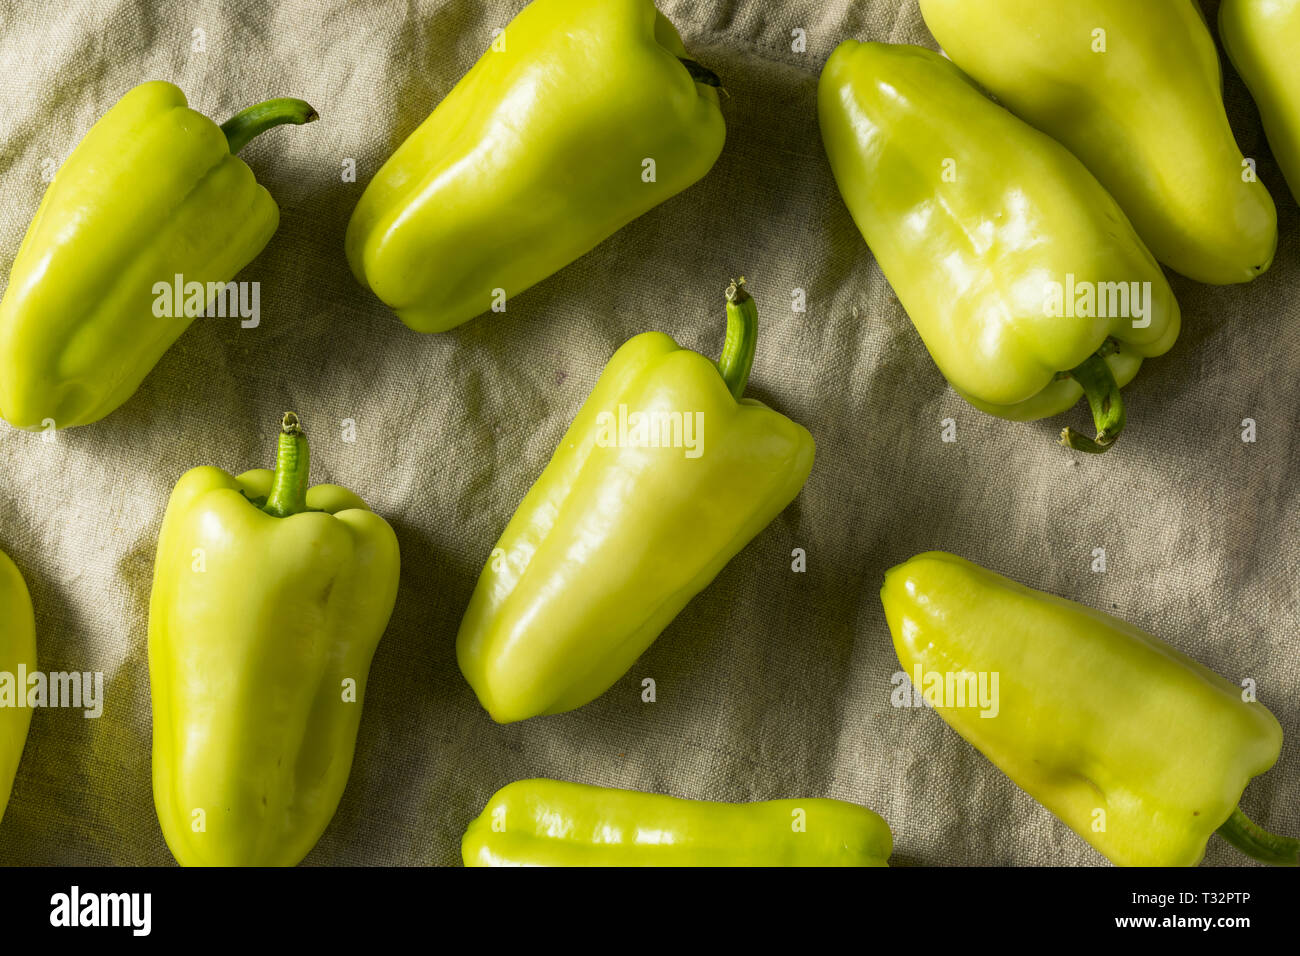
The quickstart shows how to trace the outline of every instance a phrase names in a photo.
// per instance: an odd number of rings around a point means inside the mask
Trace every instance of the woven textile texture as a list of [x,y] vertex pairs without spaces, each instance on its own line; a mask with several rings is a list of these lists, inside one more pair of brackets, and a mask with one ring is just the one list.
[[[267,133],[241,153],[281,207],[280,231],[239,278],[261,281],[261,326],[216,319],[195,322],[127,404],[102,422],[48,440],[0,425],[0,545],[26,574],[37,610],[39,666],[46,671],[103,671],[107,698],[99,720],[68,710],[37,711],[0,834],[0,864],[163,864],[171,861],[152,806],[147,614],[156,539],[169,490],[188,467],[269,468],[282,412],[298,411],[313,439],[314,480],[352,488],[395,527],[404,559],[397,608],[373,664],[351,779],[336,816],[307,864],[458,864],[461,833],[499,786],[535,775],[726,801],[822,795],[867,804],[891,823],[897,864],[1104,864],[1104,860],[928,711],[891,707],[896,660],[877,594],[885,569],[923,550],[942,549],[1134,622],[1234,681],[1251,676],[1288,736],[1279,764],[1245,791],[1245,811],[1278,833],[1300,833],[1300,441],[1300,217],[1268,149],[1253,101],[1225,58],[1225,98],[1238,139],[1277,201],[1282,240],[1271,272],[1248,286],[1214,288],[1170,276],[1184,313],[1181,340],[1125,390],[1131,423],[1114,453],[1088,461],[1054,444],[1062,424],[1089,425],[1083,405],[1060,419],[1016,425],[979,414],[955,395],[933,364],[840,200],[819,138],[814,97],[819,68],[842,38],[933,44],[912,0],[658,0],[694,56],[725,79],[727,147],[709,176],[496,313],[436,336],[412,333],[349,274],[342,249],[346,222],[366,183],[523,5],[522,0],[194,2],[0,0],[0,276],[6,274],[45,187],[42,171],[64,159],[96,118],[139,81],[166,78],[217,121],[269,96],[302,96],[321,112],[319,123]],[[455,665],[454,636],[483,561],[616,347],[636,333],[656,328],[709,355],[722,344],[724,286],[743,273],[760,307],[761,334],[749,393],[809,427],[819,447],[805,491],[695,599],[614,689],[579,711],[502,727],[489,720]],[[1244,858],[1215,838],[1206,863],[1241,863]],[[641,702],[643,678],[657,680],[657,702]],[[1107,572],[1091,571],[1095,548],[1106,549]],[[807,571],[792,571],[793,549],[806,549]],[[1257,442],[1240,439],[1245,418],[1257,422]],[[943,420],[954,419],[958,441],[942,441]]]

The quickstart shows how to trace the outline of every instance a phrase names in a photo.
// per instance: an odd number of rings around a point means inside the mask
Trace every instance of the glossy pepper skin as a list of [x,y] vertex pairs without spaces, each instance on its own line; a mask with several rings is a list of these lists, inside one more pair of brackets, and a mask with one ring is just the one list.
[[400,554],[393,530],[350,491],[327,484],[307,489],[308,448],[295,416],[287,415],[275,473],[259,469],[234,477],[212,467],[194,469],[182,477],[171,496],[160,535],[150,611],[149,660],[154,722],[153,777],[155,804],[166,841],[177,861],[186,866],[293,866],[311,850],[334,815],[349,776],[371,660],[391,615],[397,591]]
[[1300,203],[1300,65],[1296,62],[1300,49],[1300,0],[1224,0],[1219,9],[1219,32],[1226,52],[1250,90],[1258,106],[1272,151],[1296,199]]
[[892,850],[892,837],[887,822],[866,807],[830,799],[789,799],[740,804],[686,800],[663,795],[541,779],[517,781],[499,790],[469,827],[461,843],[465,866],[689,866],[737,867],[741,866],[884,867]]
[[[926,24],[949,56],[1011,111],[1058,140],[1082,160],[1118,202],[1157,259],[1183,275],[1210,284],[1246,283],[1270,267],[1278,241],[1276,210],[1267,189],[1247,171],[1224,109],[1219,55],[1197,0],[1072,0],[1068,3],[1037,0],[920,0]],[[1104,30],[1105,52],[1093,52],[1100,40],[1095,31]]]
[[[980,410],[1017,422],[1056,415],[1072,407],[1086,390],[1100,431],[1097,442],[1067,431],[1066,442],[1086,452],[1109,448],[1123,423],[1119,387],[1134,379],[1144,357],[1159,355],[1171,348],[1180,330],[1180,310],[1162,271],[1108,193],[1069,151],[992,102],[953,64],[928,49],[849,40],[836,49],[821,72],[818,100],[822,138],[841,194],[881,268],[941,371],[962,397]],[[1141,321],[1125,315],[1063,318],[1046,307],[1051,282],[1068,289],[1071,277],[1078,283],[1150,283],[1150,313]]]
[[35,620],[31,599],[21,574],[8,556],[0,551],[0,676],[0,691],[0,822],[4,816],[15,775],[24,747],[32,715],[32,708],[15,706],[18,698],[9,695],[27,694],[27,688],[19,684],[19,668],[30,674],[36,670]]
[[183,93],[170,83],[154,81],[135,87],[97,121],[58,171],[45,194],[15,258],[0,309],[0,415],[15,427],[31,430],[89,424],[103,418],[128,400],[165,352],[188,327],[194,316],[155,316],[156,282],[173,283],[176,275],[204,284],[229,281],[264,248],[278,225],[278,207],[244,162],[232,155],[253,136],[276,124],[308,122],[317,114],[300,100],[274,100],[249,108],[221,126],[187,107]]
[[[656,332],[634,336],[615,353],[547,466],[520,505],[488,559],[458,632],[457,653],[460,668],[490,716],[502,723],[571,710],[593,700],[618,680],[678,613],[752,539],[796,497],[811,471],[815,444],[806,429],[753,399],[740,399],[752,362],[757,331],[755,306],[742,285],[728,289],[728,335],[720,365]],[[632,414],[675,413],[700,425],[697,455],[689,456],[683,429],[681,447],[648,447],[629,426],[627,441],[616,431],[621,409],[632,427]]]
[[1259,831],[1235,806],[1251,778],[1268,770],[1278,758],[1282,740],[1280,724],[1262,704],[1243,701],[1241,689],[1156,638],[1110,615],[1024,586],[953,555],[931,551],[887,571],[881,598],[900,664],[908,675],[921,674],[998,674],[998,707],[993,718],[982,717],[980,708],[955,706],[950,696],[933,701],[945,721],[1020,786],[1110,860],[1119,865],[1190,866],[1199,863],[1215,829],[1248,852],[1270,850],[1294,856],[1298,842]]
[[[354,274],[416,332],[447,331],[495,306],[499,288],[509,300],[577,259],[629,222],[701,179],[719,157],[726,132],[715,88],[718,79],[689,59],[676,30],[650,0],[533,0],[504,29],[504,49],[489,49],[430,115],[392,155],[365,190],[346,231],[346,252]],[[654,181],[644,179],[646,160],[654,160]]]

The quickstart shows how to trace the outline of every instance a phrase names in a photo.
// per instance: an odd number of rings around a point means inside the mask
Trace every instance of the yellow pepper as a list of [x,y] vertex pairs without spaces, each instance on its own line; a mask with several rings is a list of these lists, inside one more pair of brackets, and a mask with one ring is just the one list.
[[492,717],[503,723],[575,709],[599,696],[623,675],[692,597],[705,588],[728,562],[797,496],[812,468],[815,444],[805,428],[754,400],[741,398],[752,364],[757,333],[755,304],[740,284],[728,289],[728,333],[719,364],[683,348],[663,333],[644,333],[627,342],[615,353],[550,461],[511,519],[479,578],[456,640],[460,668]]
[[739,804],[686,800],[663,795],[541,779],[516,781],[497,792],[467,830],[461,844],[465,866],[590,866],[737,867],[741,866],[884,867],[892,850],[892,838],[887,822],[866,807],[831,799],[788,799]]
[[1198,0],[921,0],[921,10],[931,31],[953,61],[1023,119],[1052,136],[1079,157],[1117,201],[1158,260],[1191,279],[1214,284],[1245,283],[1270,268],[1278,238],[1275,204],[1236,144],[1224,107],[1219,57]]
[[1171,349],[1180,329],[1180,310],[1163,272],[1104,188],[1068,150],[992,102],[952,63],[928,49],[849,40],[836,49],[822,72],[818,93],[821,130],[833,173],[850,212],[937,365],[959,394],[980,410],[1017,422],[1065,412],[1086,393],[1098,431],[1096,440],[1065,428],[1061,441],[1077,450],[1101,453],[1112,446],[1126,422],[1120,388],[1135,377],[1144,359]]
[[1220,35],[1228,56],[1247,84],[1258,106],[1271,149],[1296,199],[1300,202],[1300,65],[1296,62],[1300,49],[1300,0],[1223,0],[1219,10]]
[[423,332],[443,332],[490,309],[505,310],[511,298],[574,261],[629,222],[702,178],[718,158],[726,135],[714,75],[688,58],[677,31],[650,0],[534,0],[517,15],[423,124],[394,152],[366,189],[347,227],[346,252],[354,273],[411,328]]
[[21,681],[20,672],[30,673],[36,670],[35,622],[32,602],[23,578],[10,558],[0,551],[0,822],[4,816],[15,775],[24,747],[32,715],[31,707],[20,705],[20,697],[25,701],[28,689]]
[[[221,126],[187,107],[183,92],[167,82],[147,82],[131,90],[94,125],[55,175],[17,253],[0,308],[0,416],[19,429],[66,428],[96,422],[123,404],[199,313],[232,300],[224,285],[260,253],[278,227],[278,206],[236,153],[255,135],[279,124],[314,121],[317,113],[301,100],[277,99],[248,108]],[[179,281],[186,291],[183,303],[159,294]]]
[[1273,715],[1244,691],[1156,638],[1108,614],[1031,589],[953,555],[933,551],[887,571],[881,598],[900,664],[922,696],[946,722],[1020,786],[1110,860],[1120,865],[1191,866],[1201,861],[1208,839],[1216,832],[1262,862],[1295,865],[1300,841],[1271,834],[1251,822],[1236,805],[1251,778],[1268,770],[1278,759],[1283,731]]
[[306,486],[311,456],[296,415],[284,418],[275,473],[260,469],[234,477],[213,467],[196,468],[182,477],[170,498],[159,539],[149,619],[149,666],[153,708],[153,782],[156,811],[169,848],[181,865],[293,866],[311,850],[332,818],[348,780],[372,657],[390,618],[397,592],[400,554],[394,531],[353,493],[333,485]]

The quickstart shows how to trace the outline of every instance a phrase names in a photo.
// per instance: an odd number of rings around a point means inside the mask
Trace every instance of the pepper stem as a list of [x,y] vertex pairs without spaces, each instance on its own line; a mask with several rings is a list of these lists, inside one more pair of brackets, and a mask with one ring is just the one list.
[[685,57],[678,57],[679,60],[688,71],[695,82],[721,89],[722,82],[718,75],[697,62]]
[[1078,451],[1099,454],[1111,449],[1125,425],[1126,418],[1120,389],[1103,354],[1100,350],[1068,373],[1082,386],[1088,401],[1097,431],[1096,440],[1074,432],[1068,427],[1061,431],[1060,444]]
[[741,398],[745,390],[752,367],[756,349],[758,326],[757,310],[754,301],[744,288],[745,280],[743,276],[732,281],[726,290],[727,306],[727,331],[722,351],[717,366],[732,396],[737,400]]
[[285,518],[307,510],[306,497],[310,465],[310,453],[307,439],[302,429],[298,416],[292,412],[287,412],[284,416],[278,444],[277,458],[272,487],[263,510],[274,517]]
[[251,106],[238,113],[222,125],[221,129],[227,138],[231,155],[236,154],[255,137],[269,129],[286,123],[298,125],[311,122],[319,118],[317,111],[303,100],[292,98],[277,98]]
[[1232,845],[1255,860],[1273,865],[1286,866],[1300,866],[1300,840],[1274,834],[1260,827],[1248,818],[1240,807],[1236,807],[1226,822],[1219,827],[1217,832]]

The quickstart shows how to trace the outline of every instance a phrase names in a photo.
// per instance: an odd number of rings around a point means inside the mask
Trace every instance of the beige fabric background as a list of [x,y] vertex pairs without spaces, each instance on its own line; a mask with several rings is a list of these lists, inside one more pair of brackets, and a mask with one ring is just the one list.
[[[849,218],[830,175],[815,123],[815,78],[836,43],[847,37],[931,44],[914,0],[659,0],[695,56],[726,78],[728,145],[711,175],[495,315],[435,337],[412,333],[352,279],[341,251],[346,220],[371,174],[468,68],[523,0],[262,3],[0,0],[0,264],[5,274],[42,192],[42,160],[63,160],[93,121],[137,81],[167,78],[217,121],[270,95],[301,95],[321,111],[319,124],[270,132],[243,153],[283,210],[279,233],[240,278],[261,280],[263,323],[253,331],[219,319],[198,322],[167,355],[133,400],[105,421],[46,442],[0,425],[0,544],[24,570],[36,601],[42,669],[105,671],[109,698],[98,722],[64,711],[37,712],[0,836],[0,863],[169,864],[151,801],[146,619],[156,533],[170,488],[186,468],[207,463],[235,471],[268,465],[281,412],[297,409],[314,439],[314,479],[352,487],[396,527],[404,561],[397,610],[375,659],[350,787],[308,864],[455,864],[461,832],[498,786],[534,774],[725,801],[821,795],[864,803],[889,819],[901,864],[1103,864],[1103,860],[928,712],[890,708],[894,652],[876,594],[885,569],[924,549],[941,548],[1134,621],[1233,680],[1250,675],[1288,734],[1280,764],[1246,791],[1245,809],[1275,830],[1300,834],[1300,528],[1300,443],[1300,215],[1282,183],[1241,80],[1227,67],[1226,99],[1239,140],[1278,202],[1282,240],[1273,270],[1249,287],[1209,288],[1173,276],[1186,325],[1180,342],[1126,390],[1131,423],[1117,450],[1100,460],[1081,460],[1053,444],[1062,419],[1018,426],[975,413],[945,385]],[[808,426],[818,441],[817,465],[802,496],[721,573],[611,692],[578,712],[500,728],[482,712],[454,663],[454,635],[482,561],[617,345],[638,332],[657,328],[708,354],[721,347],[723,285],[736,272],[748,275],[763,318],[751,393]],[[1208,863],[1244,859],[1216,838]],[[1094,547],[1107,548],[1109,573],[1089,573]],[[658,680],[658,703],[639,702],[644,676]],[[792,548],[808,549],[808,573],[790,572]],[[956,419],[959,441],[940,442],[941,419]],[[1256,419],[1259,442],[1241,443],[1239,423]],[[344,159],[357,160],[358,183],[339,181]],[[807,290],[807,313],[790,311],[794,287]],[[342,420],[357,421],[357,443],[340,441]],[[807,52],[791,51],[792,29],[806,30]],[[204,30],[207,52],[191,52],[192,30]]]

